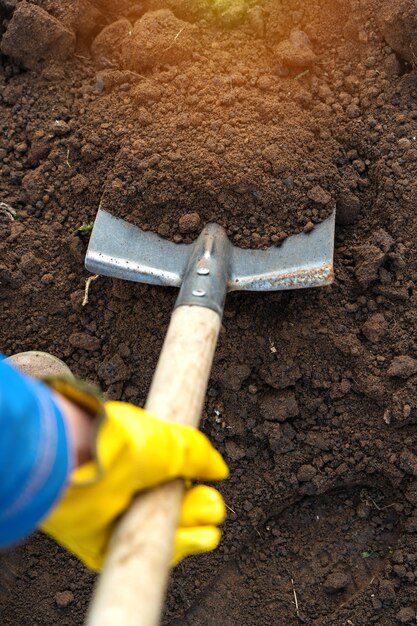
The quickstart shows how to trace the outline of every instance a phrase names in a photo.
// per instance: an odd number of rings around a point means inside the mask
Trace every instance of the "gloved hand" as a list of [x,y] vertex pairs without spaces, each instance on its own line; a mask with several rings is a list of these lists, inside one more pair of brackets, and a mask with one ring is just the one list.
[[[189,479],[217,480],[227,478],[228,469],[220,454],[214,449],[206,437],[197,429],[158,419],[135,406],[119,402],[108,402],[104,405],[105,414],[98,431],[96,445],[96,460],[86,463],[73,472],[70,486],[57,506],[40,527],[63,546],[75,554],[91,569],[98,570],[102,567],[111,535],[117,519],[128,507],[136,493],[177,477]],[[218,546],[221,531],[216,527],[225,519],[225,505],[219,492],[208,486],[200,485],[187,489],[183,502],[179,525],[177,532],[172,562],[176,564],[187,555],[211,550]]]

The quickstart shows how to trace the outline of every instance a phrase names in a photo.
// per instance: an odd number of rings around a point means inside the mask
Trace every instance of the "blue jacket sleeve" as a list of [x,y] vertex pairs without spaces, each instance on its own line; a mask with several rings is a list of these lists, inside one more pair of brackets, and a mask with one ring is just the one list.
[[4,361],[0,354],[0,548],[9,545],[21,539],[33,531],[59,498],[66,485],[71,468],[70,448],[63,417],[48,387],[42,383],[25,376]]

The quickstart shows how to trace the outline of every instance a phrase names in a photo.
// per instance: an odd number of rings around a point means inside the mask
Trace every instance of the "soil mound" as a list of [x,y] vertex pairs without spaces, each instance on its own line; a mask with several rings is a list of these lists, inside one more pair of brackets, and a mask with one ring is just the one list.
[[[222,487],[228,507],[223,540],[215,554],[188,560],[174,571],[163,623],[173,626],[276,625],[338,626],[345,624],[391,626],[415,621],[417,561],[417,334],[416,330],[417,242],[417,76],[412,45],[415,40],[414,3],[404,0],[314,0],[233,0],[75,0],[0,1],[0,255],[0,350],[7,354],[34,349],[55,353],[78,375],[100,384],[109,397],[144,404],[176,294],[170,290],[102,278],[90,282],[85,304],[87,272],[82,268],[88,237],[98,205],[177,241],[191,241],[207,220],[223,223],[236,245],[264,247],[300,230],[309,230],[337,206],[336,281],[330,288],[264,295],[230,294],[204,409],[203,429],[231,464],[231,476]],[[0,621],[3,626],[56,624],[71,626],[83,624],[94,579],[79,563],[41,535],[34,536],[16,554],[3,558],[0,580]],[[75,40],[75,53],[61,60],[22,38],[22,12]]]

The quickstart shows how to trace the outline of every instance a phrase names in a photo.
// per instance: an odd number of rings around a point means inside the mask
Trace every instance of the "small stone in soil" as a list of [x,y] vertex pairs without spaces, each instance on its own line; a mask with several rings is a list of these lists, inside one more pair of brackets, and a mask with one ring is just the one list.
[[54,135],[58,137],[62,137],[65,136],[71,132],[71,128],[65,121],[61,120],[55,120],[50,126],[50,132]]
[[45,285],[52,285],[54,282],[54,278],[52,274],[48,273],[46,274],[44,274],[41,278],[41,283]]
[[4,202],[0,202],[0,217],[3,217],[5,221],[14,221],[16,217],[17,214],[15,210],[8,204]]

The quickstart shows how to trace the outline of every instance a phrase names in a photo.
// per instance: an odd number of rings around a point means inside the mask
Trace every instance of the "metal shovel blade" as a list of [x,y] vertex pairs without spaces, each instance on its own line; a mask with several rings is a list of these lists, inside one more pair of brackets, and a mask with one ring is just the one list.
[[245,250],[233,246],[220,226],[210,225],[204,229],[197,241],[192,244],[174,244],[151,232],[145,231],[99,208],[90,240],[85,263],[87,269],[92,272],[117,278],[156,285],[180,287],[186,274],[189,261],[196,253],[196,244],[201,241],[197,253],[201,248],[201,258],[216,254],[216,250],[227,254],[227,291],[243,290],[256,291],[270,291],[325,286],[333,281],[333,263],[335,220],[334,214],[314,228],[309,234],[303,233],[289,237],[280,246],[273,246],[265,250]]

